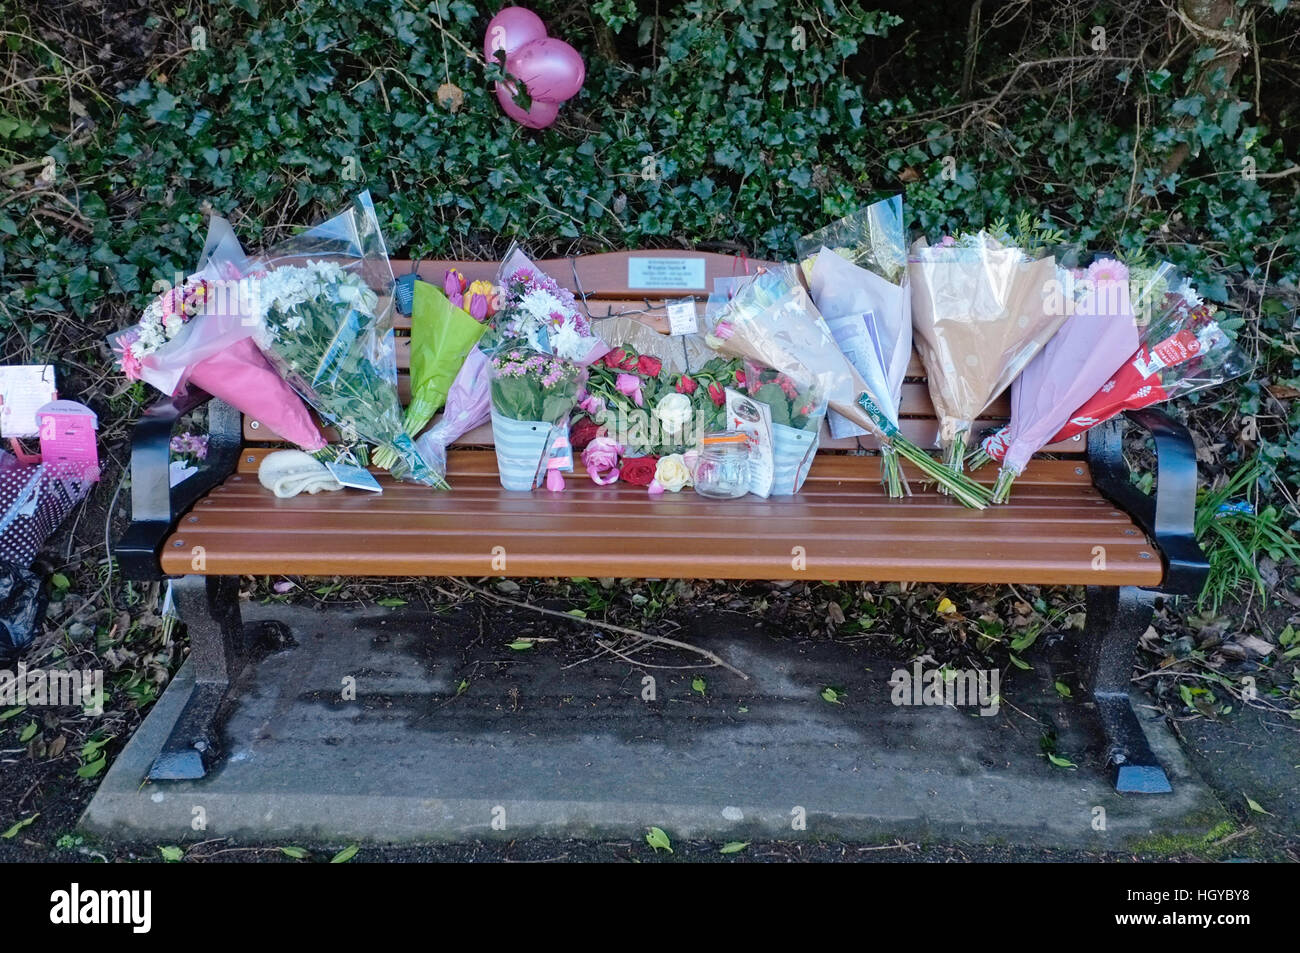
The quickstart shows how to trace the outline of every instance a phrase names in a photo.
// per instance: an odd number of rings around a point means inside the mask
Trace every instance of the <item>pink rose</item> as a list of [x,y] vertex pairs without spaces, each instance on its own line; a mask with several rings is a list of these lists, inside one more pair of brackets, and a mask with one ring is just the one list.
[[617,390],[624,395],[632,398],[637,407],[643,406],[643,399],[640,378],[632,374],[618,374],[615,384]]
[[598,436],[593,439],[583,451],[581,457],[591,479],[598,485],[609,485],[619,480],[619,458],[624,451],[623,447],[610,437]]

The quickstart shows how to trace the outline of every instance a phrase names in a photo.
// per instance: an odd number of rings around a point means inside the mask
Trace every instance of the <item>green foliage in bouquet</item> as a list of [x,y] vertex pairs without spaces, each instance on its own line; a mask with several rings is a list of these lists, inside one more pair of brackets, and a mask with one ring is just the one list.
[[693,373],[669,373],[657,357],[639,354],[631,347],[615,347],[591,367],[585,388],[590,398],[582,404],[587,415],[627,448],[631,456],[679,453],[695,448],[700,434],[723,429],[725,417],[725,388],[741,386],[740,360],[715,357]]
[[819,399],[814,388],[800,386],[790,377],[775,370],[747,361],[741,379],[745,392],[755,399],[767,404],[771,411],[772,423],[799,429],[816,429],[824,418],[825,402]]
[[500,415],[522,421],[542,421],[555,425],[573,409],[580,380],[580,368],[562,359],[525,348],[506,345],[491,361],[492,381],[491,385],[493,409]]

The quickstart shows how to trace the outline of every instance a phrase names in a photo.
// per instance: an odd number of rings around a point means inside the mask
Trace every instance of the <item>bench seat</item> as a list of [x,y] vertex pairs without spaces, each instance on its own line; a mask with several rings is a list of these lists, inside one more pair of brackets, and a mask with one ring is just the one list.
[[[206,573],[385,576],[642,577],[732,579],[833,579],[890,582],[1159,585],[1161,560],[1129,516],[1099,495],[1085,464],[1074,460],[1037,460],[1017,482],[1013,504],[973,512],[918,485],[911,500],[891,500],[881,491],[876,458],[820,453],[802,490],[796,497],[709,501],[690,490],[651,497],[643,486],[595,484],[581,472],[570,475],[563,493],[507,491],[499,483],[491,449],[454,449],[449,458],[450,493],[381,476],[382,496],[352,489],[279,500],[257,483],[256,469],[265,451],[245,449],[238,470],[200,500],[163,547],[162,568],[168,574],[192,573],[195,554],[202,553]],[[1099,568],[1098,547],[1104,547],[1104,568]]]

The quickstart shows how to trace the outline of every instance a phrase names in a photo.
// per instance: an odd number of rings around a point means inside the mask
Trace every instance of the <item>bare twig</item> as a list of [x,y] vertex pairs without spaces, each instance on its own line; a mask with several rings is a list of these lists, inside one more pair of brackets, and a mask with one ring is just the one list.
[[745,673],[731,665],[713,652],[685,642],[598,620],[588,619],[503,596],[461,580],[457,579],[456,584],[486,598],[505,604],[572,622],[578,623],[696,653],[747,681],[751,678]]

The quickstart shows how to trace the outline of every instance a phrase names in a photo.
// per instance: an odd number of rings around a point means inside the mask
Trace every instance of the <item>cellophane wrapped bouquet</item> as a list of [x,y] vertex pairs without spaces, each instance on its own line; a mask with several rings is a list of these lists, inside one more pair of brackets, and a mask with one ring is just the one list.
[[760,272],[739,287],[714,326],[711,342],[724,355],[750,359],[786,375],[799,386],[813,388],[828,401],[830,408],[876,436],[968,507],[984,508],[989,498],[986,490],[963,473],[944,466],[902,436],[883,408],[889,399],[869,384],[839,349],[832,334],[792,268]]
[[[392,297],[395,281],[373,204],[367,191],[357,198],[346,211],[259,256],[244,279],[251,283],[253,338],[276,369],[321,415],[339,428],[344,443],[374,445],[394,476],[436,485],[442,483],[424,462],[403,425],[403,414],[398,395]],[[353,446],[353,455],[365,460],[364,447]]]
[[[881,407],[892,424],[897,427],[903,385],[912,353],[912,321],[902,197],[895,196],[872,204],[847,217],[800,239],[796,245],[814,302],[846,357],[886,402]],[[909,494],[896,453],[886,443],[881,450],[881,480],[892,498]],[[836,412],[829,413],[830,435],[836,439],[859,436],[867,432]]]
[[252,340],[255,324],[250,318],[256,285],[242,278],[250,267],[227,220],[214,216],[198,271],[156,297],[145,309],[136,324],[108,337],[123,372],[129,379],[145,381],[168,397],[177,396],[193,385],[255,419],[283,439],[313,453],[327,444],[302,400],[278,374]]
[[1099,258],[1085,269],[1058,268],[1058,296],[1068,315],[1067,320],[1012,384],[1012,410],[1009,424],[984,439],[967,460],[972,470],[994,459],[1002,465],[993,492],[994,502],[1007,502],[1012,485],[1036,452],[1049,443],[1077,406],[1100,387],[1132,353],[1139,339],[1129,285],[1129,268],[1113,258]]
[[929,247],[923,238],[914,244],[909,255],[913,323],[917,348],[925,366],[929,390],[940,422],[940,438],[946,465],[954,472],[961,472],[974,421],[987,406],[1005,390],[1043,348],[1067,318],[1065,307],[1052,306],[1051,290],[1057,274],[1054,256],[1007,243],[983,231]]
[[1135,410],[1216,385],[1243,374],[1250,368],[1250,359],[1220,326],[1217,306],[1204,300],[1189,279],[1178,274],[1172,266],[1163,263],[1154,269],[1143,270],[1134,285],[1142,290],[1136,309],[1139,325],[1137,349],[1101,387],[1072,412],[1062,428],[1052,438],[1052,442],[1069,439],[1127,410]]

